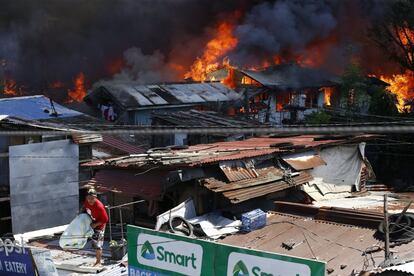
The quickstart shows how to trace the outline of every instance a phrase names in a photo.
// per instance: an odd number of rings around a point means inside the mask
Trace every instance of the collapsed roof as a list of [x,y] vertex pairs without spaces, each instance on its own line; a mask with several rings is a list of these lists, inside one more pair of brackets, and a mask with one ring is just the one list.
[[124,110],[132,110],[159,107],[167,107],[170,105],[179,106],[184,105],[189,106],[203,104],[222,102],[231,102],[239,99],[239,94],[220,83],[190,83],[168,84],[144,85],[137,82],[129,81],[113,81],[109,82],[102,82],[99,86],[86,96],[84,101],[95,106],[101,104],[103,99],[107,101],[112,101]]
[[241,73],[253,79],[266,87],[278,89],[282,90],[304,88],[315,88],[327,86],[335,86],[339,84],[339,78],[336,76],[324,70],[316,68],[304,67],[294,63],[290,63],[286,64],[282,64],[269,67],[259,71],[249,70],[241,70]]

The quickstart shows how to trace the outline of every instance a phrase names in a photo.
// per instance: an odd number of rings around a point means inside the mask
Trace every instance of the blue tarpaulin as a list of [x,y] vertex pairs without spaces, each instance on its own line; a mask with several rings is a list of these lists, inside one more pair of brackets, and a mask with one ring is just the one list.
[[[18,97],[0,99],[0,115],[5,115],[24,119],[35,120],[42,120],[56,118],[62,118],[78,116],[82,115],[82,113],[72,110],[53,102],[54,110],[52,106],[50,99],[46,97],[41,95],[36,96]],[[56,111],[55,115],[52,114]]]

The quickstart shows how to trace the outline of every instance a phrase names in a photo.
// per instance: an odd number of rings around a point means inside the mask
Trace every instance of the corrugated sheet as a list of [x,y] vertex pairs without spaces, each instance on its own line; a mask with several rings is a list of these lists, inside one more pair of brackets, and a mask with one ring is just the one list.
[[224,102],[237,100],[242,96],[220,83],[188,83],[170,84],[148,85],[143,85],[136,82],[126,81],[113,81],[104,83],[85,97],[85,102],[98,103],[102,92],[109,93],[116,102],[126,109],[134,109],[155,106],[171,105],[215,103],[219,101]]
[[410,262],[405,264],[394,266],[388,267],[383,270],[385,271],[395,271],[402,272],[406,273],[410,275],[414,275],[414,261],[412,261]]
[[283,153],[285,154],[298,151],[314,149],[315,148],[332,146],[350,143],[357,143],[368,139],[374,136],[357,136],[349,139],[323,140],[317,135],[304,135],[300,136],[279,138],[261,137],[263,138],[253,138],[241,141],[221,142],[191,146],[186,149],[175,150],[170,148],[160,149],[142,154],[138,154],[111,159],[104,161],[95,161],[84,164],[84,166],[89,166],[100,167],[98,166],[139,168],[156,165],[157,166],[181,166],[185,167],[198,166],[215,163],[228,160],[238,160],[255,157],[266,156],[272,158],[274,153]]
[[102,135],[98,134],[87,134],[75,133],[77,134],[72,134],[72,138],[75,144],[84,144],[101,142],[102,140]]
[[72,110],[53,102],[54,107],[58,115],[59,116],[50,116],[53,110],[49,99],[42,95],[38,95],[34,96],[18,97],[0,99],[0,115],[7,115],[25,119],[40,120],[61,118],[78,116],[82,115],[82,113]]
[[113,148],[128,154],[137,154],[145,152],[145,150],[135,145],[133,145],[113,136],[105,135],[103,135],[103,139],[101,142],[102,145],[105,145]]
[[153,118],[157,120],[160,125],[170,124],[179,126],[210,127],[216,126],[235,127],[235,126],[258,127],[259,123],[255,121],[251,121],[241,120],[215,112],[211,111],[204,111],[191,110],[187,111],[183,111],[163,113],[157,113],[153,114]]
[[314,168],[322,165],[326,165],[326,162],[318,155],[311,155],[313,156],[305,155],[301,156],[300,153],[299,155],[293,156],[282,156],[281,158],[296,170],[305,170]]
[[[293,256],[312,259],[316,258],[327,263],[327,267],[335,270],[329,275],[350,275],[355,271],[360,271],[364,268],[364,264],[367,264],[366,270],[373,269],[372,260],[374,259],[377,266],[383,259],[384,253],[382,250],[372,253],[372,258],[369,254],[363,257],[363,251],[379,243],[373,236],[376,230],[355,227],[323,221],[319,221],[308,217],[294,216],[272,212],[268,214],[267,225],[263,228],[247,233],[229,236],[218,242],[238,246],[243,246],[253,249],[266,251]],[[395,247],[392,249],[398,252],[399,257],[409,256],[412,252],[413,242]],[[282,247],[282,243],[291,240],[299,244],[290,251]]]
[[233,203],[237,203],[276,192],[306,183],[314,178],[307,173],[303,172],[299,175],[295,176],[288,180],[284,177],[280,170],[276,168],[270,169],[270,167],[266,174],[256,178],[226,183],[214,178],[205,179],[201,182],[204,186],[212,191],[221,193]]
[[248,160],[244,161],[236,160],[238,161],[223,161],[219,163],[219,166],[222,171],[226,176],[228,180],[232,182],[234,181],[238,181],[246,179],[249,179],[258,177],[258,174],[255,169],[253,164],[249,165],[249,161]]
[[304,67],[294,63],[284,64],[269,67],[262,71],[242,70],[241,72],[247,76],[257,81],[263,85],[268,87],[281,89],[314,88],[325,86],[339,85],[339,78],[326,71],[319,69]]
[[128,274],[128,267],[126,267],[122,265],[115,265],[100,273],[96,274],[98,276],[127,276]]
[[145,174],[137,175],[133,172],[129,171],[115,170],[102,170],[97,172],[95,176],[87,184],[95,186],[99,190],[125,194],[129,196],[137,196],[151,200],[160,198],[162,184],[166,177],[166,173],[159,172],[155,173],[151,173],[149,172]]

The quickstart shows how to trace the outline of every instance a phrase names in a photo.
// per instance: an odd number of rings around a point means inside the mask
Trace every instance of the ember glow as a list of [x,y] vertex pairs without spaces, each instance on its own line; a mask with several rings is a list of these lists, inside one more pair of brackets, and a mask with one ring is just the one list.
[[408,106],[404,106],[406,102],[414,99],[414,72],[406,71],[405,74],[397,74],[390,77],[384,76],[380,76],[381,80],[389,84],[388,90],[397,96],[397,102],[398,100],[397,106],[399,111],[402,112],[406,111],[410,111]]
[[65,84],[61,81],[57,81],[50,83],[48,87],[51,89],[61,89],[65,87]]
[[81,102],[86,95],[85,78],[85,76],[83,72],[80,72],[77,76],[74,82],[74,86],[75,86],[73,90],[68,90],[69,102],[78,101],[76,102]]
[[13,79],[6,79],[4,82],[3,93],[4,95],[11,96],[16,96],[18,95],[17,90],[17,85],[15,80]]
[[184,77],[187,79],[191,79],[197,81],[203,81],[207,78],[207,74],[217,70],[223,65],[224,58],[227,53],[236,47],[238,42],[237,38],[233,36],[234,25],[228,22],[224,22],[219,24],[218,28],[217,28],[215,37],[209,41],[206,45],[204,50],[202,56],[197,58],[191,66],[190,71],[186,73]]

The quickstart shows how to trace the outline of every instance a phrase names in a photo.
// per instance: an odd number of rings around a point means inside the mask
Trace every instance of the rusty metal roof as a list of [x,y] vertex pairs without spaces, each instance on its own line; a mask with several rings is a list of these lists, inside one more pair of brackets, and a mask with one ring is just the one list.
[[322,165],[326,165],[326,163],[320,156],[316,154],[311,155],[291,156],[293,155],[284,156],[280,157],[293,168],[298,171],[303,170],[311,169]]
[[269,155],[270,156],[278,152],[281,155],[318,148],[358,142],[364,141],[373,137],[366,135],[340,139],[325,139],[321,136],[315,135],[304,135],[300,136],[276,138],[268,137],[261,137],[248,139],[240,141],[221,142],[191,146],[185,149],[176,150],[168,147],[164,149],[150,150],[143,154],[138,154],[105,160],[94,161],[83,165],[85,166],[104,167],[121,167],[135,169],[143,168],[156,165],[161,167],[176,166],[186,167],[217,163],[221,161],[232,160],[238,160]]
[[132,196],[138,196],[145,199],[152,200],[159,199],[161,195],[161,186],[166,177],[166,173],[159,173],[161,172],[136,175],[132,171],[114,170],[103,170],[97,172],[95,176],[87,184],[94,186],[98,190],[103,191],[107,191],[126,194]]
[[254,198],[263,196],[272,193],[280,191],[306,183],[313,179],[312,176],[305,172],[300,173],[300,174],[289,179],[285,178],[282,171],[275,167],[271,167],[259,171],[260,175],[258,178],[246,179],[229,183],[224,182],[214,178],[210,178],[201,180],[201,184],[208,189],[217,193],[222,193],[223,196],[227,198],[233,203],[239,203]]
[[137,154],[145,152],[145,150],[139,146],[133,145],[124,141],[119,138],[113,136],[107,135],[103,135],[102,138],[103,138],[101,142],[100,142],[98,146],[105,146],[116,149],[117,150],[124,153],[125,154]]
[[[375,230],[316,220],[308,217],[288,215],[271,211],[268,215],[267,224],[264,228],[253,231],[249,233],[232,235],[225,238],[219,242],[226,244],[246,247],[254,249],[299,257],[321,260],[327,262],[327,268],[335,269],[331,275],[351,275],[353,271],[370,270],[374,268],[372,261],[374,259],[377,266],[383,259],[384,253],[382,250],[363,256],[363,252],[367,249],[375,245],[381,246],[384,244],[373,237]],[[413,242],[397,246],[392,248],[398,256],[404,258],[410,256],[413,248]],[[290,250],[283,248],[282,243],[292,240],[299,245]]]

